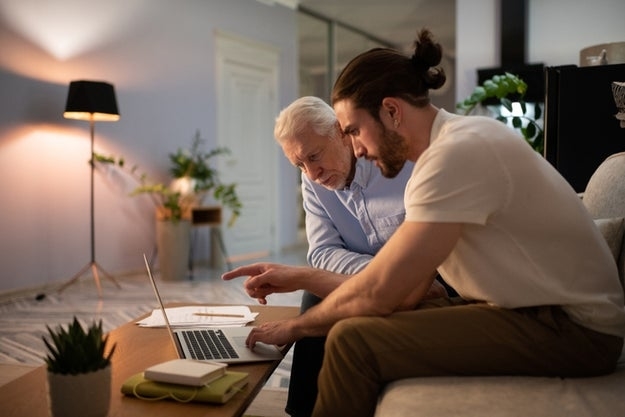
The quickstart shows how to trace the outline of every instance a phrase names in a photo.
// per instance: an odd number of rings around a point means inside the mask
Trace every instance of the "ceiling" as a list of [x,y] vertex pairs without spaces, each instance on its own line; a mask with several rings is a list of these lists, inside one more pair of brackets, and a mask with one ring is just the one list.
[[412,43],[418,29],[426,27],[432,31],[436,38],[444,47],[447,56],[453,57],[455,53],[455,0],[298,0],[301,7],[368,33],[407,52],[412,49]]

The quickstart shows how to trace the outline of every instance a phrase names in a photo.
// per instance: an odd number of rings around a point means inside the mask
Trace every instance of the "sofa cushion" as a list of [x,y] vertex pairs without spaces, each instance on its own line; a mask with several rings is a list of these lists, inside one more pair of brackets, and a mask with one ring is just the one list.
[[622,245],[625,221],[624,217],[616,217],[618,218],[596,219],[594,221],[607,243],[613,255],[615,262],[618,262],[622,249]]
[[605,239],[614,257],[617,267],[621,285],[625,292],[625,246],[623,243],[623,239],[625,236],[625,219],[622,217],[614,217],[616,218],[594,219],[595,223]]
[[621,152],[610,156],[604,160],[590,178],[583,195],[583,202],[593,218],[597,219],[602,218],[625,217],[625,180],[625,152]]
[[[583,195],[583,200],[584,204],[593,218],[598,219],[625,217],[625,180],[625,152],[620,152],[609,156],[603,161],[590,178]],[[621,284],[624,284],[625,278],[625,251],[622,250],[617,262]]]
[[430,377],[402,379],[388,384],[379,398],[375,417],[403,417],[407,416],[424,417],[456,416],[469,417],[495,416],[500,417],[516,417],[520,416],[543,417],[565,416],[570,417],[622,417],[625,409],[625,363],[622,355],[616,370],[613,374],[598,377],[584,378],[533,377],[513,376],[471,377]]

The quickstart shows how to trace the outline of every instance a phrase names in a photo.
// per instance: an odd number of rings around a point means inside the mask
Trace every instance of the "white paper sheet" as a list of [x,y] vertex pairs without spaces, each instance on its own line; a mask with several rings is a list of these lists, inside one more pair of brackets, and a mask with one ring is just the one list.
[[[258,313],[252,313],[248,306],[185,306],[183,307],[166,308],[167,317],[172,327],[206,327],[243,326],[250,322],[254,321]],[[150,316],[135,323],[142,327],[165,327],[165,321],[161,309],[154,309]]]

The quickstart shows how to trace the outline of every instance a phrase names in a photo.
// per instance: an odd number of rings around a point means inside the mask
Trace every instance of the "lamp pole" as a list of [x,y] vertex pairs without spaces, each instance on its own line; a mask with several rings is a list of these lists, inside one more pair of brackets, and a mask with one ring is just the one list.
[[71,81],[64,117],[72,119],[89,120],[90,130],[90,226],[91,257],[89,262],[76,274],[59,288],[58,292],[62,292],[66,288],[75,282],[90,268],[97,287],[99,297],[103,296],[99,272],[114,283],[117,287],[122,288],[112,275],[108,273],[96,262],[95,253],[95,200],[94,196],[95,180],[95,152],[94,148],[95,136],[95,121],[118,121],[119,115],[113,85],[104,82],[90,81]]
[[[91,254],[91,264],[95,266],[95,229],[94,222],[95,224],[94,193],[94,173],[95,167],[94,154],[95,156],[94,147],[94,136],[95,122],[92,114],[89,120],[90,126],[90,150],[90,162],[89,160],[90,168],[90,210]],[[100,279],[96,278],[96,283],[98,284],[98,288],[100,291],[99,284],[99,280]],[[97,276],[97,272],[94,267],[94,276]]]

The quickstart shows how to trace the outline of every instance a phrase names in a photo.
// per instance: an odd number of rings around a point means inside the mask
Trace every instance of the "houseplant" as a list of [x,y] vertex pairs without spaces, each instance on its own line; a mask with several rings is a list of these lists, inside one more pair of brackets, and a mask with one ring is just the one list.
[[87,328],[83,328],[75,316],[73,322],[65,328],[61,326],[54,330],[47,326],[49,339],[44,336],[43,340],[48,352],[46,357],[48,389],[51,414],[54,417],[103,417],[107,415],[110,401],[111,385],[111,358],[115,350],[116,344],[107,351],[108,336],[103,336],[102,322],[90,324]]
[[[218,170],[210,164],[210,160],[219,155],[229,154],[230,150],[224,147],[216,148],[206,152],[201,150],[200,146],[204,142],[198,129],[195,134],[190,149],[179,148],[175,153],[170,153],[168,157],[171,164],[169,171],[174,180],[168,183],[151,181],[147,174],[138,172],[138,167],[134,166],[130,169],[130,173],[139,184],[130,195],[148,194],[152,196],[157,209],[157,217],[163,220],[177,221],[190,218],[191,207],[201,204],[204,198],[210,194],[216,203],[231,210],[231,215],[228,221],[228,226],[232,226],[241,212],[242,204],[236,192],[236,183],[225,184],[220,181]],[[94,152],[94,160],[101,163],[116,165],[121,168],[125,168],[125,161],[124,157],[105,156]]]
[[[213,157],[230,153],[229,149],[223,147],[204,152],[201,147],[204,141],[197,130],[189,149],[180,148],[175,152],[168,155],[170,166],[169,173],[174,179],[168,183],[152,181],[145,173],[138,173],[138,168],[134,165],[129,171],[138,184],[130,195],[149,194],[156,205],[156,234],[160,276],[166,280],[175,280],[185,278],[189,263],[190,241],[189,243],[190,221],[192,208],[203,204],[203,200],[209,195],[215,203],[230,210],[231,214],[227,224],[232,226],[240,214],[242,205],[236,192],[236,183],[226,184],[220,181],[218,170],[210,163]],[[116,165],[121,168],[125,168],[125,158],[94,154],[94,159],[98,162]]]
[[[483,104],[490,99],[496,99],[510,114],[502,115],[499,107],[493,110],[495,114],[496,119],[508,124],[520,132],[521,134],[534,150],[542,155],[544,151],[544,139],[543,128],[538,122],[542,115],[542,109],[537,103],[534,107],[533,116],[529,111],[527,104],[524,99],[528,86],[522,79],[512,73],[505,73],[500,75],[496,75],[477,86],[469,97],[458,103],[456,107],[467,115],[471,113],[478,105]],[[522,114],[514,113],[513,103],[518,103]]]
[[233,211],[227,225],[232,226],[239,215],[242,206],[236,191],[236,183],[225,184],[220,181],[218,171],[208,162],[214,157],[230,153],[229,149],[225,147],[216,148],[207,152],[201,151],[200,147],[203,141],[197,129],[190,150],[180,148],[174,153],[168,155],[171,164],[170,173],[175,180],[171,186],[173,190],[180,192],[181,201],[186,202],[185,198],[190,199],[189,203],[200,205],[203,201],[206,195],[212,191],[212,198],[223,206]]

